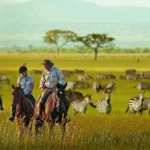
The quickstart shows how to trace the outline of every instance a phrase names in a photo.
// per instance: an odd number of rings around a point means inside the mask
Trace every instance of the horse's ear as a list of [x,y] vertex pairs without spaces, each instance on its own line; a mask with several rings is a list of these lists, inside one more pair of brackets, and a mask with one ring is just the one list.
[[67,81],[64,86],[64,90],[67,86]]
[[60,83],[57,83],[56,86],[59,90],[60,87]]
[[15,87],[12,83],[12,88],[15,89]]

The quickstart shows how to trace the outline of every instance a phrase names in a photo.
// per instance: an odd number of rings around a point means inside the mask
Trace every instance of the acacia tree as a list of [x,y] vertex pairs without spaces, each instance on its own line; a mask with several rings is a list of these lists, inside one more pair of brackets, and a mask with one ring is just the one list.
[[70,42],[75,42],[77,38],[77,34],[71,31],[67,30],[51,30],[45,33],[47,34],[43,37],[44,41],[44,42],[54,45],[56,48],[57,55],[58,55],[61,48],[65,45]]
[[110,43],[114,40],[116,40],[112,37],[108,37],[107,34],[89,34],[86,36],[81,37],[81,36],[76,39],[80,42],[81,42],[86,46],[94,50],[95,54],[95,60],[97,60],[97,56],[99,48],[105,47],[110,45],[113,43]]

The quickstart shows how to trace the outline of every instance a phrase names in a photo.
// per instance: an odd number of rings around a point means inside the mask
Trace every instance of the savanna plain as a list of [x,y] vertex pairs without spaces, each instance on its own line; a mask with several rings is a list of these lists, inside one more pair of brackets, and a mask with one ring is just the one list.
[[[149,80],[120,80],[119,75],[125,75],[125,70],[130,69],[136,69],[137,73],[144,71],[150,71],[150,54],[99,54],[96,62],[94,59],[94,54],[61,54],[57,55],[48,53],[44,54],[22,54],[18,53],[12,54],[0,53],[0,73],[8,76],[11,82],[10,85],[3,83],[0,89],[0,94],[2,94],[3,103],[5,111],[0,111],[0,149],[13,149],[18,150],[25,149],[23,150],[40,149],[44,150],[49,149],[62,149],[71,150],[75,149],[96,150],[104,149],[115,150],[135,150],[133,149],[142,150],[150,150],[150,117],[147,110],[141,115],[134,115],[125,113],[129,99],[134,96],[139,96],[139,91],[132,87],[141,81],[150,82]],[[18,68],[25,63],[28,69],[28,74],[32,76],[35,80],[33,94],[36,99],[41,93],[39,86],[41,75],[32,74],[32,70],[45,70],[41,64],[44,59],[49,59],[54,62],[55,66],[62,70],[70,70],[79,69],[83,70],[90,75],[96,80],[96,75],[99,73],[108,73],[113,74],[117,77],[116,80],[101,80],[100,83],[104,84],[112,81],[116,83],[116,91],[111,94],[112,113],[108,115],[100,114],[99,115],[97,109],[93,108],[89,105],[85,114],[83,115],[79,113],[76,115],[72,115],[72,107],[69,108],[69,116],[72,120],[66,126],[66,131],[64,140],[61,139],[61,130],[58,124],[55,126],[53,139],[48,133],[48,127],[46,123],[38,136],[34,136],[34,126],[31,134],[26,133],[20,137],[17,121],[13,123],[8,120],[9,116],[11,115],[12,93],[12,83],[16,86],[16,82],[19,75]],[[105,99],[105,95],[103,92],[97,93],[91,88],[86,89],[75,89],[84,95],[88,94],[92,94],[92,100],[94,104],[101,99]],[[67,81],[77,80],[77,75],[70,77],[66,77]],[[150,97],[150,91],[145,91],[145,97]],[[92,84],[95,81],[85,81]],[[140,60],[138,64],[136,60]]]

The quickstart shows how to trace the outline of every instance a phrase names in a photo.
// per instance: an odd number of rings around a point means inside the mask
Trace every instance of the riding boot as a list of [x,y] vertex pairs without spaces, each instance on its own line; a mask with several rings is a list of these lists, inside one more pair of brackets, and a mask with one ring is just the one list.
[[15,118],[16,111],[16,107],[12,107],[12,116],[8,119],[12,122],[13,122]]
[[0,110],[4,110],[3,106],[0,106]]
[[44,106],[42,102],[39,107],[39,114],[36,118],[36,120],[40,120],[40,121],[44,122],[42,119],[42,114],[44,110]]

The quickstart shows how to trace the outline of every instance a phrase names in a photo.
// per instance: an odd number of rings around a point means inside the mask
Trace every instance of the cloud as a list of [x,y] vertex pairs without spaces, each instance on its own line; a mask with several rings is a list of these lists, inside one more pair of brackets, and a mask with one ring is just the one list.
[[142,7],[149,7],[150,9],[150,1],[148,0],[82,0],[84,1],[91,2],[101,6],[107,7],[108,6],[112,7],[115,6],[127,6]]
[[0,4],[15,4],[24,3],[32,0],[0,0]]

